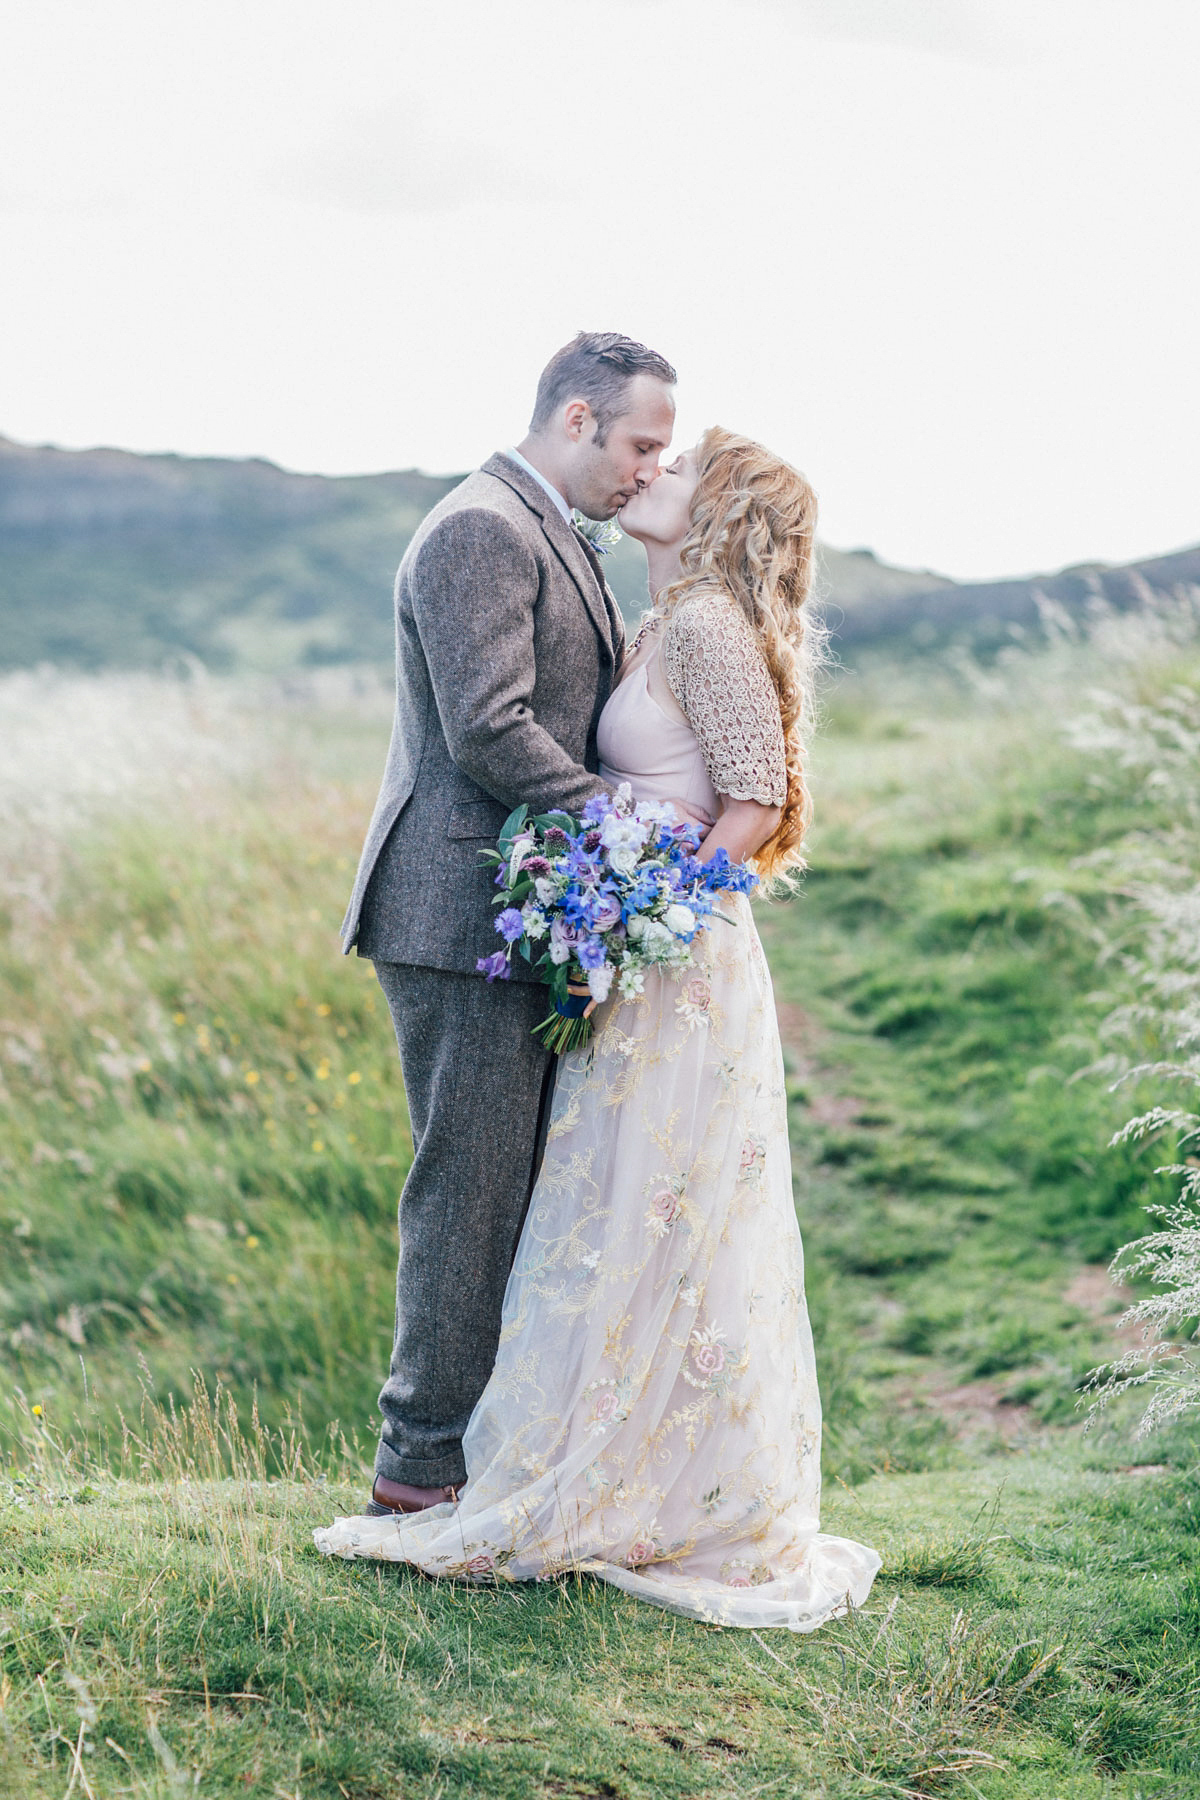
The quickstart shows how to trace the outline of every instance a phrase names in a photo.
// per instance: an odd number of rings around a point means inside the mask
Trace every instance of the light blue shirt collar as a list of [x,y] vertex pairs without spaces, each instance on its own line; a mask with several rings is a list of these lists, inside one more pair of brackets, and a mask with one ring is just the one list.
[[556,488],[514,448],[509,447],[503,453],[513,461],[539,484],[552,499],[564,520],[569,526],[572,522],[571,509],[566,500]]

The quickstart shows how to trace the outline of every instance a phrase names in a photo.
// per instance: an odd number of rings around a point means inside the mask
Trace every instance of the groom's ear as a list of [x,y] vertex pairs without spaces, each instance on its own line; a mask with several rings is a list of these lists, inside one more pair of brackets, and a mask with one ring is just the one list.
[[580,442],[588,435],[587,427],[594,417],[589,403],[583,399],[573,399],[565,406],[563,417],[567,436],[573,442]]

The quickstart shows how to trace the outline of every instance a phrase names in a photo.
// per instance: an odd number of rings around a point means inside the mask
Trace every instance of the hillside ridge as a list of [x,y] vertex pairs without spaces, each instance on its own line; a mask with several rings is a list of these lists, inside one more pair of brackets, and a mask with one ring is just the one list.
[[[28,445],[0,435],[0,667],[20,668],[49,662],[82,669],[153,667],[180,657],[195,657],[214,670],[267,670],[353,661],[387,661],[392,653],[391,591],[395,568],[422,516],[464,477],[409,469],[340,477],[290,471],[263,457],[234,458]],[[845,551],[822,546],[819,591],[838,645],[853,655],[876,644],[916,652],[959,638],[986,650],[1037,624],[1046,598],[1074,614],[1100,601],[1125,610],[1148,595],[1200,581],[1200,546],[1122,566],[1084,563],[1043,577],[963,584],[929,570],[898,569],[863,547]],[[628,620],[634,621],[647,603],[643,552],[623,539],[606,570]]]

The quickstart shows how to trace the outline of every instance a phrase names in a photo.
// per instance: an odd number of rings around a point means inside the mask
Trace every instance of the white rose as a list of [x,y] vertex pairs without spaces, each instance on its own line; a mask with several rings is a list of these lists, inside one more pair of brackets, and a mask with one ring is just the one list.
[[663,922],[669,931],[678,936],[687,936],[695,930],[697,921],[695,913],[685,904],[676,902],[668,906],[663,917]]
[[642,915],[636,914],[627,921],[627,934],[629,939],[636,942],[642,939],[650,922]]
[[674,935],[664,924],[648,919],[641,937],[641,945],[648,957],[660,961],[673,950],[675,943]]

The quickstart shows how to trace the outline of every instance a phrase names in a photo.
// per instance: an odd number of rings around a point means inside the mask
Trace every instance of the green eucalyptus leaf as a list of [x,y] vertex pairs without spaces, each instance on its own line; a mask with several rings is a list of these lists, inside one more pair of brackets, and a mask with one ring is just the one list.
[[506,860],[508,851],[527,820],[529,811],[528,803],[523,803],[512,811],[502,826],[499,838],[500,849],[503,854],[500,860]]

